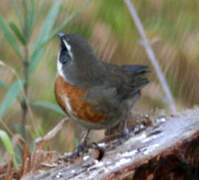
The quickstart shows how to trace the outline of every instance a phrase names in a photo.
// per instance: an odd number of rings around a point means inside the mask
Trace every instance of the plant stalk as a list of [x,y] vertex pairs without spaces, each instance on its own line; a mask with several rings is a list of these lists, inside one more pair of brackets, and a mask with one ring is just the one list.
[[148,56],[151,63],[154,68],[159,80],[163,90],[164,91],[166,96],[167,96],[168,101],[168,105],[170,109],[173,114],[176,114],[177,110],[175,103],[175,101],[171,92],[169,86],[161,69],[157,59],[150,44],[150,43],[145,34],[143,26],[139,17],[133,4],[130,0],[126,0],[123,2],[125,2],[128,9],[135,24],[142,39],[143,45],[144,43],[145,50]]
[[26,128],[27,117],[28,109],[28,105],[27,103],[29,102],[28,93],[29,77],[28,71],[29,61],[29,57],[28,46],[26,45],[24,49],[24,56],[25,54],[23,62],[24,80],[25,80],[24,85],[24,91],[25,95],[22,101],[21,108],[22,106],[22,117],[21,122],[22,134],[25,140],[26,138],[26,130],[25,126]]

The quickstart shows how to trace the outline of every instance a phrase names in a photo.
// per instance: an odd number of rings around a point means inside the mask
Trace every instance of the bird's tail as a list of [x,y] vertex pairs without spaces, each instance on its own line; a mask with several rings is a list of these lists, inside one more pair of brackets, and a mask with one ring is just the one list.
[[122,66],[123,70],[131,77],[130,80],[132,82],[130,82],[132,90],[133,91],[129,94],[130,96],[134,94],[139,93],[142,88],[147,84],[149,83],[149,81],[146,76],[150,71],[149,72],[148,66],[142,65],[126,65]]
[[148,68],[148,66],[144,65],[124,65],[122,66],[123,70],[124,70],[130,73],[132,73],[132,75],[135,75],[138,74],[136,75],[143,74],[150,72]]

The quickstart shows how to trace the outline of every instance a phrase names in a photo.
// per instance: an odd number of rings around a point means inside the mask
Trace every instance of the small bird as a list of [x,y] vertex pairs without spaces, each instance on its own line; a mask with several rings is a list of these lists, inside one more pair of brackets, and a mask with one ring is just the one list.
[[146,77],[146,73],[148,72],[148,67],[143,65],[126,65],[120,66],[102,61],[97,58],[92,48],[85,39],[78,35],[74,34],[70,34],[58,33],[61,43],[57,58],[57,75],[55,83],[55,95],[58,103],[68,116],[70,119],[83,126],[85,130],[84,134],[76,151],[76,153],[86,145],[89,132],[92,129],[110,129],[115,127],[118,125],[123,124],[123,133],[128,134],[127,122],[131,115],[131,111],[133,106],[139,97],[141,89],[149,82]]

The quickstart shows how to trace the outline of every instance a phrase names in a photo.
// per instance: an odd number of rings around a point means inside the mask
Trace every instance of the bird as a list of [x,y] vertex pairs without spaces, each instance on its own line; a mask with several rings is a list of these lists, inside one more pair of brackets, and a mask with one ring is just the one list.
[[77,34],[69,34],[61,32],[57,34],[60,40],[60,48],[57,57],[57,74],[55,82],[55,95],[57,102],[69,118],[80,125],[84,128],[83,136],[75,151],[78,155],[80,152],[86,146],[89,132],[93,129],[102,129],[109,130],[123,124],[122,133],[127,134],[129,133],[127,125],[128,120],[131,116],[131,111],[135,103],[141,95],[141,90],[149,81],[146,76],[149,71],[147,65],[123,65],[121,66],[103,61],[98,58],[86,39]]

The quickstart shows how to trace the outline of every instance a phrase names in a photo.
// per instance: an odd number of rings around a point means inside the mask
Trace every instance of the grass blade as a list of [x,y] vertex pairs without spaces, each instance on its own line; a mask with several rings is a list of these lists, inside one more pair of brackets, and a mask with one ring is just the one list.
[[5,22],[4,21],[2,16],[0,14],[0,27],[4,33],[6,38],[15,51],[19,57],[22,57],[22,55],[18,45],[17,44],[15,37],[14,37],[9,29],[9,28]]
[[[57,0],[55,4],[53,5],[48,13],[43,25],[41,29],[40,35],[38,37],[34,44],[33,49],[32,55],[31,58],[31,63],[29,67],[29,71],[30,73],[34,71],[38,63],[40,58],[43,54],[45,47],[42,47],[42,45],[49,37],[51,33],[53,26],[54,25],[56,20],[61,6],[62,0]],[[36,50],[37,54],[34,53],[37,48],[41,50],[37,51]]]
[[14,153],[14,149],[12,145],[12,142],[10,138],[6,132],[0,129],[0,138],[6,150],[10,156],[11,157],[13,158],[14,167],[17,168],[18,168],[18,164],[15,158]]
[[22,87],[21,86],[21,82],[22,81],[19,80],[15,81],[9,89],[6,96],[3,101],[1,105],[0,106],[0,119],[1,119],[6,111],[10,106],[15,99],[16,99],[20,92]]
[[32,103],[32,106],[36,106],[44,108],[55,111],[56,112],[63,115],[66,115],[58,105],[52,103],[41,101],[36,101]]
[[9,85],[5,82],[2,80],[0,80],[0,86],[4,88],[6,90],[10,89],[9,88]]
[[22,5],[23,3],[24,19],[24,34],[28,42],[29,40],[33,30],[33,21],[35,14],[34,15],[35,9],[35,1],[33,0],[28,1],[26,0],[21,1],[23,2]]
[[40,47],[37,47],[34,52],[34,54],[37,54],[38,52],[41,48],[42,47],[43,47],[54,38],[57,34],[59,32],[74,18],[79,15],[84,8],[88,6],[87,5],[93,0],[87,0],[85,4],[79,8],[76,12],[72,13],[72,15],[63,22],[60,26],[56,28],[56,30],[52,33],[51,34],[46,41],[43,42]]
[[30,32],[29,34],[31,35],[33,30],[33,23],[35,15],[35,2],[36,1],[32,0],[31,1],[30,9],[28,14],[28,18],[27,18],[29,23],[28,24],[28,28]]
[[47,0],[41,0],[37,11],[36,12],[35,14],[34,12],[33,23],[33,27],[36,22],[43,9],[44,5],[46,1]]
[[20,10],[16,1],[17,0],[11,0],[11,1],[13,5],[17,16],[20,24],[22,28],[24,27],[23,20],[23,19],[20,13]]
[[27,44],[26,43],[24,37],[23,38],[22,34],[17,26],[16,26],[12,21],[9,25],[11,29],[12,29],[16,36],[17,36],[18,40],[20,40],[23,45]]
[[37,53],[33,54],[31,58],[31,62],[29,67],[28,70],[29,73],[33,73],[37,66],[37,64],[38,64],[40,59],[43,55],[45,51],[45,46],[43,46],[43,48],[38,49]]

